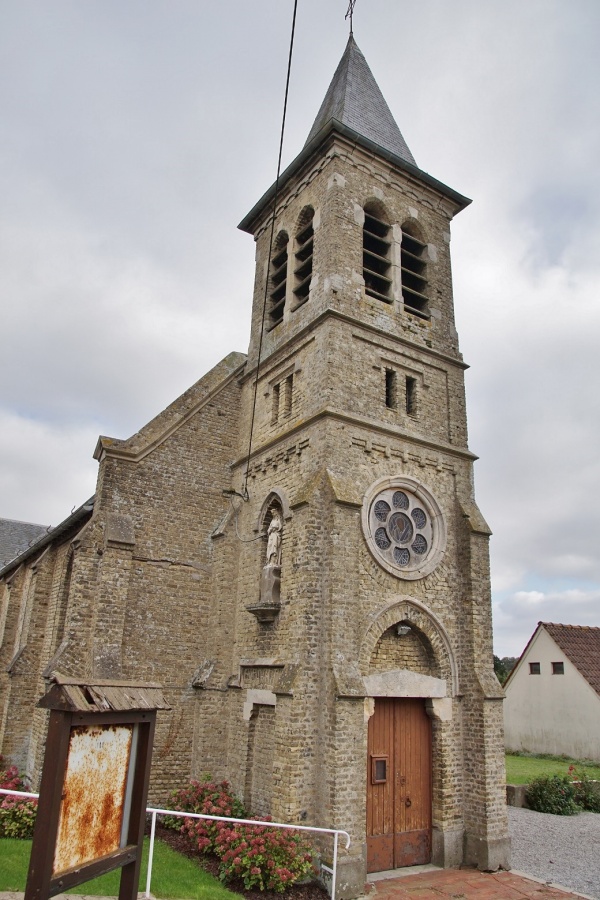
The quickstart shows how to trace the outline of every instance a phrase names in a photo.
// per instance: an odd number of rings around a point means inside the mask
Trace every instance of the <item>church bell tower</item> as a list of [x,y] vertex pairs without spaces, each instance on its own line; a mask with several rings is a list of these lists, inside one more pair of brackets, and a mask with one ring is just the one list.
[[419,169],[352,34],[303,149],[279,179],[272,245],[273,186],[239,225],[256,240],[256,271],[250,347],[243,379],[239,456],[232,469],[232,490],[248,499],[234,498],[231,515],[215,536],[215,571],[223,575],[211,623],[218,658],[199,704],[199,721],[228,720],[222,747],[198,737],[198,759],[230,778],[255,814],[350,831],[353,846],[340,862],[340,898],[360,895],[366,873],[429,862],[446,867],[466,863],[490,870],[509,865],[509,843],[504,795],[503,694],[493,672],[488,528],[474,501],[472,469],[475,458],[468,447],[462,359],[455,327],[450,258],[450,222],[470,201]]

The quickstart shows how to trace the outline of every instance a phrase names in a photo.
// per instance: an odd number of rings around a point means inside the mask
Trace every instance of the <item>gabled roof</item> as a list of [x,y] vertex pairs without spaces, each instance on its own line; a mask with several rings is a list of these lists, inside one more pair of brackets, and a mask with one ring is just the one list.
[[351,34],[347,45],[307,139],[306,146],[333,120],[371,141],[379,147],[390,152],[411,164],[416,165],[415,160],[402,135],[366,61]]
[[518,661],[510,673],[504,685],[505,690],[526,655],[536,636],[543,628],[596,693],[600,694],[600,627],[567,625],[543,622],[540,621],[522,653]]
[[566,625],[540,622],[538,626],[542,626],[594,690],[600,695],[600,627]]
[[47,526],[7,519],[0,519],[0,569],[18,555],[27,549],[44,534],[48,531]]

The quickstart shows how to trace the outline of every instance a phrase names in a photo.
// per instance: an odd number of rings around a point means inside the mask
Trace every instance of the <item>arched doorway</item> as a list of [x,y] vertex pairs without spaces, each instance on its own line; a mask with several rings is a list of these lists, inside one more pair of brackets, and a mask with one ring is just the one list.
[[437,767],[438,777],[433,777],[433,759],[446,759],[448,752],[452,701],[457,685],[457,672],[447,636],[436,617],[418,601],[404,599],[386,605],[371,621],[361,646],[360,663],[366,695],[370,698],[367,741],[366,780],[366,826],[367,870],[372,872],[432,862],[432,831],[439,831],[443,805],[443,784]]

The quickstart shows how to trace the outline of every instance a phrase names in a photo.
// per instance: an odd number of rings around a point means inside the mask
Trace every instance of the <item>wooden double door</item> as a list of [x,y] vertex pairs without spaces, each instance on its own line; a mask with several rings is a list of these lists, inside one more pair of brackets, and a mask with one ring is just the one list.
[[369,720],[367,778],[367,871],[374,872],[427,863],[431,860],[431,723],[425,709],[425,701],[420,699],[385,699],[376,699],[374,713]]

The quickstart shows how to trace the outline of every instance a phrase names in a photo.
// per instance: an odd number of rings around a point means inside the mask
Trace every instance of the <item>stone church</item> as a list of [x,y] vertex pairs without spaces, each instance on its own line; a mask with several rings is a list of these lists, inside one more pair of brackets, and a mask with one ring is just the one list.
[[0,750],[37,782],[43,751],[46,712],[34,707],[52,675],[161,682],[173,710],[159,715],[150,799],[163,802],[170,790],[205,772],[228,779],[253,813],[285,821],[346,829],[353,845],[340,862],[340,897],[361,894],[366,872],[430,862],[446,867],[466,863],[490,870],[509,865],[501,690],[493,673],[488,528],[474,501],[472,453],[468,450],[463,363],[454,322],[449,222],[471,201],[419,169],[352,35],[304,147],[274,185],[239,224],[256,241],[256,270],[249,354],[232,353],[127,441],[101,436],[95,452],[99,467],[96,496],[0,571]]

